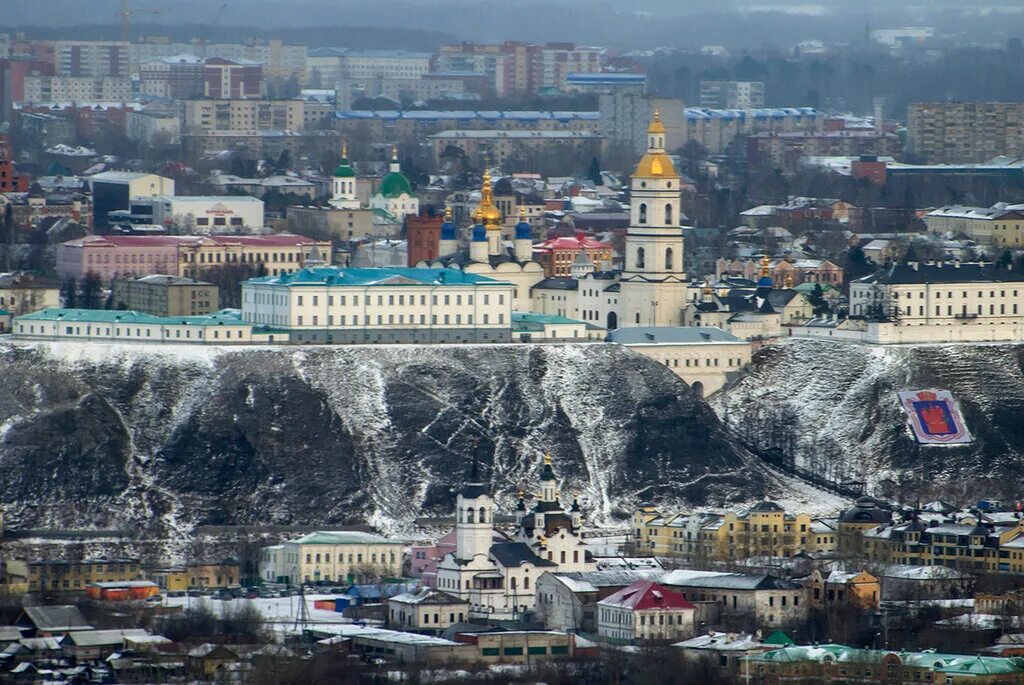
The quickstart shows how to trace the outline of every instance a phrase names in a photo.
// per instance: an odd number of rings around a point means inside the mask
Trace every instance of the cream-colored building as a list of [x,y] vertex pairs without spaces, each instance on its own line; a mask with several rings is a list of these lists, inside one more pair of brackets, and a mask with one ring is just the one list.
[[359,580],[401,575],[404,543],[368,533],[353,531],[318,531],[272,547],[264,548],[261,558],[259,573],[263,582],[293,584],[321,581],[351,582]]
[[512,319],[513,284],[453,269],[405,268],[352,268],[316,267],[289,274],[252,279],[242,284],[242,318],[252,324],[288,329],[293,342],[305,343],[320,342],[348,343],[365,342],[509,342]]
[[[1024,316],[1024,275],[1009,267],[999,267],[992,263],[928,262],[911,261],[894,265],[885,270],[854,281],[850,288],[850,312],[852,316],[887,319],[898,327],[921,326],[939,327],[943,326],[974,327],[1000,326],[1018,328]],[[942,341],[940,330],[936,339]]]
[[465,622],[469,617],[469,604],[468,600],[431,588],[423,588],[415,593],[403,593],[390,598],[388,602],[388,624],[391,628],[411,632],[425,632],[438,633],[455,624]]
[[606,341],[623,345],[633,351],[653,359],[669,368],[687,383],[698,396],[705,397],[717,392],[750,362],[752,347],[749,341],[714,327],[690,327],[669,326],[665,327],[642,327],[624,328],[609,332]]
[[13,318],[12,331],[15,337],[29,339],[148,343],[179,343],[221,345],[282,342],[289,342],[288,333],[256,329],[252,324],[239,319],[237,310],[225,310],[207,315],[195,316],[161,317],[134,311],[49,308]]
[[956,205],[943,207],[932,211],[925,215],[923,219],[930,233],[961,233],[981,245],[990,245],[997,248],[1020,249],[1024,246],[1024,205],[1012,205],[998,204],[989,208]]
[[132,81],[126,77],[61,76],[29,75],[24,78],[25,101],[29,103],[94,102],[125,102],[132,98]]
[[170,275],[150,275],[132,280],[117,280],[113,282],[113,300],[117,308],[136,311],[163,317],[204,315],[213,313],[219,310],[219,287],[210,283]]
[[18,316],[42,309],[60,306],[60,296],[59,289],[56,284],[45,281],[29,273],[20,272],[0,273],[0,311],[5,311],[11,316]]
[[298,131],[304,128],[304,99],[211,99],[201,98],[182,101],[184,116],[184,131],[191,134],[206,134],[233,131]]
[[681,640],[693,637],[696,607],[681,594],[650,580],[640,580],[597,602],[598,622],[598,634],[617,640]]

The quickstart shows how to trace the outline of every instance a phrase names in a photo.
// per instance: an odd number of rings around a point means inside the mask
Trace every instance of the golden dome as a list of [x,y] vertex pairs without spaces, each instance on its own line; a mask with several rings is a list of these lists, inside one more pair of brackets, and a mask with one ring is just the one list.
[[634,178],[679,178],[670,157],[664,152],[664,137],[666,133],[666,129],[660,118],[660,113],[656,110],[648,128],[648,149],[638,164],[633,175]]
[[666,129],[661,120],[659,111],[655,109],[654,115],[647,130],[647,134],[666,134]]
[[491,181],[491,176],[486,169],[483,176],[483,182],[481,190],[481,201],[477,208],[472,214],[472,218],[475,224],[481,224],[485,226],[498,226],[503,218],[501,212],[493,203],[493,199]]
[[632,178],[679,178],[671,159],[665,152],[647,152],[641,159],[636,168]]

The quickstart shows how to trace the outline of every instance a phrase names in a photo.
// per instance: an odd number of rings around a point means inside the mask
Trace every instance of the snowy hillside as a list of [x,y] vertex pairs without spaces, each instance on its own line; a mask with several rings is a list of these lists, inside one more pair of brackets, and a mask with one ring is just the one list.
[[[905,499],[946,494],[950,496],[1012,495],[1024,472],[1024,380],[1021,368],[1023,347],[1007,345],[933,345],[880,347],[836,342],[790,339],[768,347],[756,355],[752,372],[737,384],[712,398],[711,404],[739,441],[785,469],[817,475],[835,483],[865,481],[873,493]],[[922,447],[912,438],[896,392],[930,387],[950,390],[959,401],[968,427],[975,437],[974,445],[959,447]]]
[[544,346],[209,348],[0,343],[5,392],[0,395],[0,469],[11,476],[0,481],[0,500],[14,526],[125,527],[150,535],[186,535],[198,524],[338,524],[361,520],[391,531],[407,528],[416,515],[450,513],[452,489],[468,476],[475,443],[486,478],[494,483],[508,507],[517,488],[533,491],[543,451],[551,450],[566,494],[578,489],[595,524],[625,515],[641,499],[712,504],[760,497],[767,481],[762,469],[727,440],[714,413],[665,367],[612,345]]

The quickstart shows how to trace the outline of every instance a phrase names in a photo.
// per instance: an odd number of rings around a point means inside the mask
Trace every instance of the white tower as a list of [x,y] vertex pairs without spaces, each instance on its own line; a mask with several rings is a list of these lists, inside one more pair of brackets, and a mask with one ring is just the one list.
[[343,143],[342,152],[342,158],[338,166],[333,173],[332,182],[332,197],[329,204],[338,209],[360,209],[360,203],[356,194],[356,174],[347,157],[347,143]]
[[570,274],[573,279],[581,280],[595,271],[596,267],[587,254],[585,250],[581,248],[574,259],[570,266]]
[[666,130],[656,111],[647,131],[648,148],[631,178],[631,221],[626,236],[621,288],[622,301],[620,326],[635,326],[681,325],[682,311],[686,304],[687,283],[683,265],[684,249],[681,207],[680,179],[665,149]]
[[456,520],[456,547],[455,558],[468,562],[478,555],[488,555],[492,544],[493,528],[494,501],[483,483],[467,483],[457,497]]

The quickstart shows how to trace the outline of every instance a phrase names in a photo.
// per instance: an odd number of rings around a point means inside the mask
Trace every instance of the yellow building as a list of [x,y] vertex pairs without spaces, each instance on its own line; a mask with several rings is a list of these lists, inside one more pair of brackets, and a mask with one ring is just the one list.
[[52,560],[30,561],[13,559],[6,562],[8,576],[27,579],[27,591],[34,592],[46,590],[56,592],[67,592],[84,591],[87,585],[100,582],[120,582],[144,579],[138,559],[98,559],[75,561]]
[[633,515],[633,531],[639,550],[658,556],[688,556],[716,560],[731,560],[755,557],[786,557],[801,553],[834,551],[838,542],[835,525],[828,520],[812,518],[809,514],[785,512],[781,506],[765,500],[741,512],[673,514],[662,515],[650,506],[641,506]]
[[893,525],[881,525],[862,532],[862,554],[866,561],[931,566],[946,566],[976,573],[1024,574],[1024,520],[1016,519],[1012,522],[997,524],[981,522],[969,519],[928,521],[921,517]]
[[120,308],[147,313],[160,317],[194,316],[214,313],[220,309],[219,298],[219,287],[210,283],[176,276],[153,274],[135,279],[117,280],[112,283],[114,303]]
[[240,568],[237,562],[230,560],[216,563],[197,563],[182,567],[171,567],[154,570],[150,574],[150,578],[168,592],[183,591],[193,588],[220,588],[231,587],[239,585],[240,575]]

